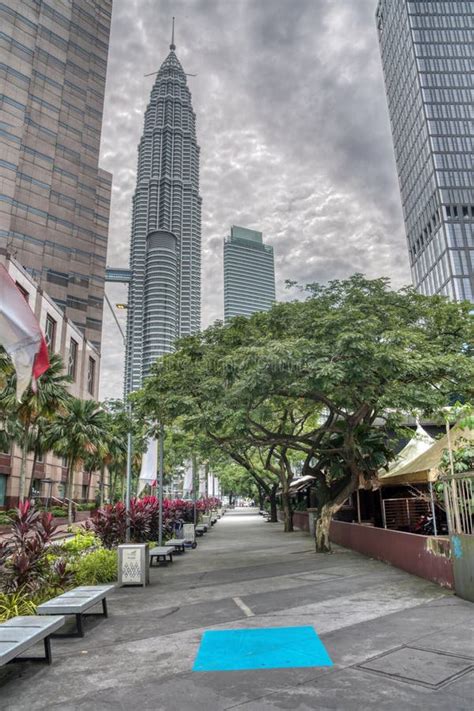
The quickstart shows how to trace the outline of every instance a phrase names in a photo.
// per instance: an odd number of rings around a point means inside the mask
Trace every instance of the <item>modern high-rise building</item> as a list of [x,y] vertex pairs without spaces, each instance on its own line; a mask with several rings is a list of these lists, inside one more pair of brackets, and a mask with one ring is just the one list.
[[224,319],[226,323],[233,317],[239,315],[249,316],[253,313],[270,309],[275,300],[275,280],[273,247],[263,243],[262,233],[237,226],[232,226],[230,236],[225,239],[224,244]]
[[474,182],[473,163],[474,135],[472,117],[473,95],[472,64],[472,40],[473,20],[472,3],[458,0],[440,1],[380,0],[376,12],[376,18],[406,231],[413,283],[424,294],[440,293],[457,300],[473,300],[474,286]]
[[0,245],[18,260],[96,347],[100,348],[111,185],[111,175],[98,167],[112,4],[112,0],[48,0],[6,0],[0,4],[0,142]]
[[137,183],[133,201],[125,379],[125,392],[139,388],[156,358],[173,350],[175,339],[198,332],[200,325],[201,259],[201,198],[199,194],[199,160],[200,152],[196,137],[196,120],[185,73],[176,55],[173,36],[169,54],[158,71],[144,119],[144,131],[138,147]]

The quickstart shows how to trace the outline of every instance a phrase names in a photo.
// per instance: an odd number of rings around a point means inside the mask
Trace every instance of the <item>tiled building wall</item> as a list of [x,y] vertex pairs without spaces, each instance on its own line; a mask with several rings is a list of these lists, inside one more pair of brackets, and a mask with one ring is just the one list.
[[[67,318],[55,302],[35,282],[16,260],[10,258],[4,250],[0,249],[0,263],[4,264],[13,280],[17,283],[35,314],[44,333],[47,333],[47,321],[51,325],[49,334],[53,336],[50,344],[51,350],[61,355],[66,369],[74,380],[68,388],[71,394],[82,399],[98,398],[98,377],[100,365],[100,354],[71,320]],[[63,460],[48,452],[41,461],[37,462],[33,473],[33,456],[29,456],[27,468],[27,490],[34,479],[33,493],[42,497],[50,495],[61,499],[64,494],[64,486],[66,478],[66,469]],[[9,452],[0,453],[0,509],[14,506],[18,500],[21,454],[19,446],[13,445]],[[98,473],[76,472],[73,497],[75,501],[93,500],[98,486]],[[52,485],[44,482],[45,478],[53,481]]]
[[1,146],[0,169],[0,245],[13,254],[95,345],[100,348],[111,182],[111,175],[101,170],[98,166],[111,14],[111,0],[47,0],[6,0],[0,4],[0,136]]

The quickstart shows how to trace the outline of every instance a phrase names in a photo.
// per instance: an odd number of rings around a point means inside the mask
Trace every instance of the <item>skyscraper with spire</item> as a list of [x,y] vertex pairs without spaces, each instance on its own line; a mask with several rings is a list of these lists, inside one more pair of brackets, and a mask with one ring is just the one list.
[[196,137],[196,120],[185,73],[176,55],[173,28],[170,51],[157,74],[144,119],[144,130],[138,148],[137,184],[133,199],[130,262],[131,277],[129,287],[125,376],[125,391],[129,392],[139,388],[156,358],[173,350],[176,338],[196,333],[200,327],[201,216],[201,198],[199,192],[199,161],[200,151]]

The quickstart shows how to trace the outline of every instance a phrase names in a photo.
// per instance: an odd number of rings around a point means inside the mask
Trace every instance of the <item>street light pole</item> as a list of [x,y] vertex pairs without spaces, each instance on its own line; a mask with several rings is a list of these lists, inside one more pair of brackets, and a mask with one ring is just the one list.
[[131,418],[131,407],[129,402],[127,408],[127,412],[129,419],[129,425],[127,435],[127,456],[126,479],[125,510],[126,508],[126,543],[130,543],[130,508],[131,486],[132,453],[132,430],[130,418]]
[[159,457],[159,476],[158,480],[159,492],[159,538],[158,545],[161,546],[163,537],[163,485],[164,463],[164,429],[162,423],[159,426],[159,448],[160,452]]
[[[127,438],[127,456],[126,479],[125,505],[126,511],[126,543],[130,543],[130,509],[131,487],[132,455],[132,427],[131,418],[132,414],[130,401],[127,404],[128,427]],[[104,292],[105,299],[108,305],[122,338],[125,350],[126,350],[126,337],[114,311],[111,303],[106,293]],[[121,308],[125,307],[121,304]]]

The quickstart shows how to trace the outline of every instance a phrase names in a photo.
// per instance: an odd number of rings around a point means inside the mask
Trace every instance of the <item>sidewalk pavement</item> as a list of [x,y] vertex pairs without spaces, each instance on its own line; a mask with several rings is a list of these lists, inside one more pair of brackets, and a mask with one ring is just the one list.
[[[117,589],[109,598],[109,619],[93,618],[86,620],[84,639],[53,640],[53,666],[18,662],[0,670],[0,710],[5,711],[33,710],[217,711],[265,711],[272,709],[364,710],[435,709],[442,711],[472,711],[474,694],[474,607],[434,584],[339,547],[330,555],[315,555],[310,537],[301,531],[285,535],[280,524],[266,523],[255,513],[246,509],[228,513],[199,543],[197,549],[176,557],[173,565],[152,569],[150,587]],[[230,671],[192,672],[193,665],[204,630],[239,630],[312,625],[323,643],[334,666]]]

